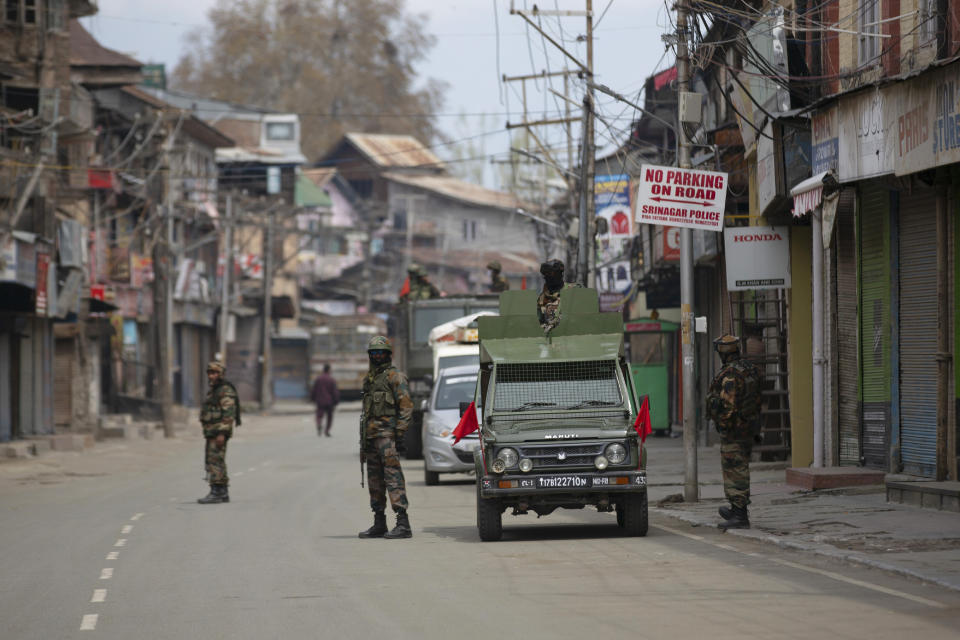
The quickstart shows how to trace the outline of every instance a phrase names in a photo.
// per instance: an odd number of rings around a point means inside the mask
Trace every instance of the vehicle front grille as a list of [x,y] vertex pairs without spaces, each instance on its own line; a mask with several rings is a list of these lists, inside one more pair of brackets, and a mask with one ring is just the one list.
[[554,469],[588,465],[592,466],[596,457],[602,453],[606,443],[576,444],[558,444],[523,446],[519,447],[520,458],[530,458],[534,464],[534,469]]
[[460,461],[464,463],[473,463],[474,459],[473,452],[469,451],[455,450],[455,454]]

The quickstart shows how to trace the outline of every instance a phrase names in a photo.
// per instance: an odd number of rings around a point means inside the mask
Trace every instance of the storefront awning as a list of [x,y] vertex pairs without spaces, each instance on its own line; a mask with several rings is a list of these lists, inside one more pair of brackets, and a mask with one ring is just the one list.
[[802,181],[791,189],[791,195],[794,201],[793,212],[793,217],[801,217],[822,204],[824,179],[830,172],[824,171]]

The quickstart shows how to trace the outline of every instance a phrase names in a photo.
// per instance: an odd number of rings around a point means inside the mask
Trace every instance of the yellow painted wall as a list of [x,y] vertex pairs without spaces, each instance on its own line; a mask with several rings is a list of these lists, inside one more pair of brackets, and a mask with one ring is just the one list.
[[812,319],[811,315],[812,291],[811,228],[793,226],[791,230],[791,275],[792,287],[788,293],[788,384],[791,425],[792,467],[806,467],[813,463],[812,365]]
[[[848,33],[838,33],[839,53],[839,66],[841,70],[849,70],[858,67],[858,52],[857,48],[858,42],[856,34]],[[850,31],[857,31],[859,27],[859,0],[839,0],[839,11],[840,21],[839,28]]]

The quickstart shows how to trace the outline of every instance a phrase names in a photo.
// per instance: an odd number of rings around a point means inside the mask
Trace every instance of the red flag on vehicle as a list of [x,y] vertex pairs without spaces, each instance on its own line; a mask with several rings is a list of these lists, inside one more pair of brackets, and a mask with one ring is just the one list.
[[399,293],[399,297],[402,298],[410,293],[410,279],[408,275]]
[[652,433],[652,427],[649,409],[648,395],[644,397],[635,422],[634,427],[641,439],[641,442],[645,442],[646,437]]
[[479,427],[478,419],[476,414],[475,403],[471,402],[453,432],[455,439],[454,444],[467,435],[476,431]]

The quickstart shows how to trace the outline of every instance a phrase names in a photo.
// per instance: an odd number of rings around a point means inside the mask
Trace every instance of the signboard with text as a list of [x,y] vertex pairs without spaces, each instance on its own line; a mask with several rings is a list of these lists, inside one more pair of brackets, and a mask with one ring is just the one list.
[[785,226],[759,227],[750,227],[728,227],[724,229],[724,239],[727,285],[729,291],[777,288],[791,288],[790,266],[789,227]]
[[636,221],[642,223],[691,228],[712,231],[722,231],[728,177],[726,173],[650,165],[643,165],[637,191]]

